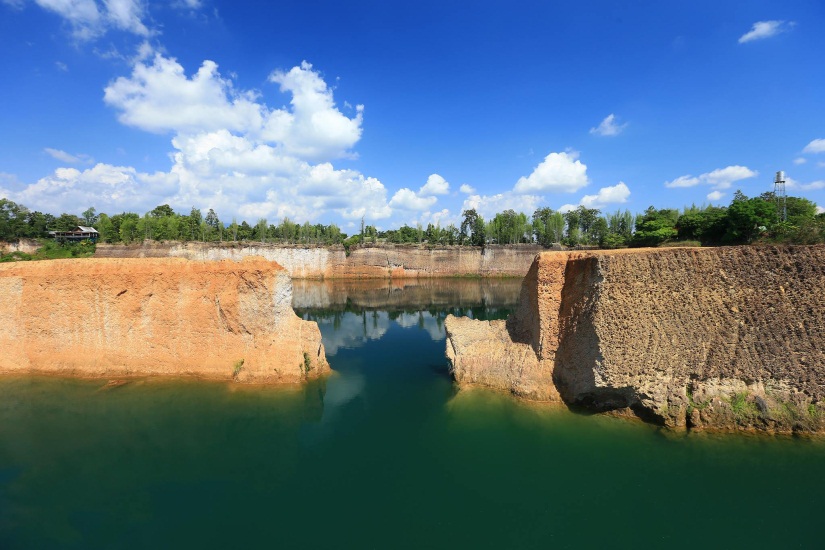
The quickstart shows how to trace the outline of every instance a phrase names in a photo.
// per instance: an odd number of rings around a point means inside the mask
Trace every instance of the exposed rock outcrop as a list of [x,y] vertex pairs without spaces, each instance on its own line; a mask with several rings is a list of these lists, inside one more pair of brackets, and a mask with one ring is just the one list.
[[489,277],[523,277],[527,272],[535,255],[542,248],[532,245],[472,247],[421,247],[413,245],[371,245],[354,248],[348,256],[342,246],[334,247],[242,243],[148,243],[141,245],[98,245],[95,256],[100,258],[155,257],[181,257],[196,260],[238,259],[249,256],[259,256],[278,263],[284,267],[293,278],[306,279],[359,278],[402,278],[468,276]]
[[292,288],[288,273],[275,263],[249,257],[241,262],[194,262],[183,259],[92,259],[0,264],[0,372],[11,373],[37,372],[96,377],[135,375],[193,376],[259,383],[295,383],[325,373],[328,367],[317,323],[300,320],[291,308]]
[[33,254],[42,246],[36,239],[22,238],[14,242],[0,241],[0,253],[7,253],[20,252],[28,254]]
[[535,399],[556,400],[600,410],[632,410],[640,417],[672,427],[763,430],[783,432],[824,430],[825,420],[825,246],[804,247],[742,247],[545,253],[538,255],[523,284],[520,308],[507,322],[485,323],[448,317],[446,325],[448,336],[447,351],[458,383],[481,383]]

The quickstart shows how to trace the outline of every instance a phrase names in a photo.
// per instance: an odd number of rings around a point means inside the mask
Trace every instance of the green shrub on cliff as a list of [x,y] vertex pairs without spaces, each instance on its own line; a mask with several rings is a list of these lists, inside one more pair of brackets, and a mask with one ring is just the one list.
[[307,352],[303,352],[303,368],[305,375],[308,375],[310,371],[311,371],[313,367],[312,364],[312,360],[310,356]]
[[32,259],[36,260],[55,259],[80,258],[91,257],[95,251],[95,244],[90,241],[86,241],[75,243],[60,243],[50,240],[42,241],[43,246],[37,250]]

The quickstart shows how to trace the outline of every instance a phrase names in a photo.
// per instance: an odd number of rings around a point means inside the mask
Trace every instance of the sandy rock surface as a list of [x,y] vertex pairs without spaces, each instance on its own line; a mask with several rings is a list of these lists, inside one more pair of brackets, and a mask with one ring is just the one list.
[[292,289],[288,273],[275,263],[250,257],[241,262],[198,262],[169,258],[165,259],[93,259],[28,262],[0,265],[0,350],[0,373],[36,372],[99,377],[130,375],[194,376],[259,383],[294,383],[326,372],[328,368],[318,324],[297,318],[291,307]]
[[[825,425],[825,246],[801,247],[739,247],[543,253],[537,258],[524,282],[519,309],[497,333],[496,339],[529,345],[539,364],[535,367],[527,360],[535,380],[519,382],[541,388],[533,396],[558,394],[565,402],[601,410],[627,409],[648,420],[674,427],[745,429],[776,431],[821,431]],[[484,325],[448,317],[448,351],[458,382],[466,380],[520,393],[514,389],[512,381],[517,364],[485,359],[506,352],[508,344],[494,347],[499,351],[468,345]]]

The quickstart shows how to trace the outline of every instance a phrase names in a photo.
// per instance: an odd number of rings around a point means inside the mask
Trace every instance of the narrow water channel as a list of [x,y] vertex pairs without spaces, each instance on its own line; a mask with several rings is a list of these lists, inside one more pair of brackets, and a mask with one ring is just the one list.
[[821,440],[727,435],[674,435],[640,422],[574,414],[562,408],[525,403],[499,393],[482,390],[457,391],[450,378],[444,352],[443,320],[449,312],[483,318],[505,318],[518,299],[519,281],[444,280],[418,284],[296,282],[294,306],[300,316],[318,321],[334,373],[327,379],[292,388],[265,388],[181,380],[146,379],[107,389],[104,381],[15,377],[0,378],[0,548],[124,548],[169,547],[385,548],[718,547],[755,548],[822,547],[820,519],[825,508],[825,445]]

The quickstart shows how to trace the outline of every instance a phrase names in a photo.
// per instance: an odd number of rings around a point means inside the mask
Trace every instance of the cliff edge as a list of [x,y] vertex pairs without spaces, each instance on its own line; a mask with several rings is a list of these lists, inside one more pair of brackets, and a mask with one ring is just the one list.
[[95,377],[142,375],[193,376],[258,383],[292,383],[320,375],[329,370],[317,323],[301,320],[291,309],[292,288],[288,273],[277,264],[261,259],[247,258],[242,261],[200,262],[169,258],[165,259],[93,259],[28,262],[0,265],[0,368],[3,373],[48,373]]
[[447,354],[457,381],[491,386],[533,399],[563,402],[592,409],[632,411],[644,419],[672,427],[760,430],[783,432],[824,431],[825,410],[825,247],[746,247],[659,249],[587,252],[554,252],[538,254],[523,284],[519,309],[505,322],[485,322],[447,317]]

